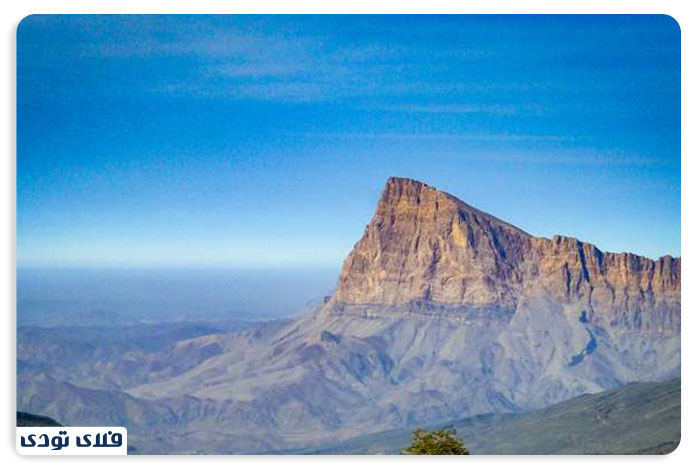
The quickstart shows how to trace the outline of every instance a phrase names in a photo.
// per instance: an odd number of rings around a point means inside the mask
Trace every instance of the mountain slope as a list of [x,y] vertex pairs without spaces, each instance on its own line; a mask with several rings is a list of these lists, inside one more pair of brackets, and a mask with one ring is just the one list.
[[221,336],[247,329],[256,329],[259,323],[231,321],[224,323],[167,322],[154,324],[120,325],[115,323],[108,327],[80,326],[41,327],[23,326],[17,328],[17,371],[19,381],[29,376],[47,374],[56,380],[63,381],[82,387],[117,390],[176,375],[196,365],[211,356],[223,350],[214,338],[207,338],[207,342],[196,348],[190,345],[200,342],[188,340],[202,336]]
[[16,423],[17,427],[61,427],[62,425],[56,421],[51,418],[44,416],[27,413],[17,411],[17,418]]
[[[679,378],[665,382],[633,383],[614,390],[592,395],[583,395],[543,409],[521,414],[486,415],[431,425],[427,429],[454,428],[473,454],[662,454],[672,452],[679,443],[681,435],[681,383]],[[394,430],[371,434],[345,441],[335,446],[304,450],[299,450],[292,453],[324,454],[396,454],[409,445],[411,434],[409,430]]]

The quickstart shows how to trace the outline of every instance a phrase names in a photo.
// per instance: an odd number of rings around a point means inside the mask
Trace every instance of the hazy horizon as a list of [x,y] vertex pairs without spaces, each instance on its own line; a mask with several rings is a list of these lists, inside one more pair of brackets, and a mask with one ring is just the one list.
[[24,18],[17,30],[17,261],[20,268],[337,268],[360,237],[388,176],[402,176],[424,181],[537,236],[568,235],[593,244],[604,251],[634,253],[652,258],[681,255],[680,30],[673,18],[657,15],[565,16],[142,16],[37,15]]
[[19,268],[17,278],[18,325],[78,325],[88,317],[93,321],[127,325],[133,322],[192,321],[206,322],[232,320],[252,321],[294,317],[320,302],[324,295],[330,294],[338,281],[338,271],[329,269],[255,269],[121,268],[117,269],[89,268]]

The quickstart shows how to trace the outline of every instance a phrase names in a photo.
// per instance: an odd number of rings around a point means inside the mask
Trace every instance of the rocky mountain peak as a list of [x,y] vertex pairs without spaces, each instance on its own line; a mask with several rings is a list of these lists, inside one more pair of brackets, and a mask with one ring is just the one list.
[[[377,214],[391,214],[410,209],[418,209],[431,210],[439,212],[457,212],[463,216],[475,217],[502,228],[511,230],[525,236],[530,236],[526,232],[487,213],[477,209],[461,200],[453,195],[430,186],[423,182],[408,178],[390,177],[386,183],[377,206]],[[436,206],[427,206],[434,203]]]
[[650,320],[626,316],[628,310],[646,311],[654,307],[669,311],[670,320],[677,323],[680,306],[680,260],[667,256],[656,261],[633,254],[604,253],[594,246],[571,237],[555,236],[551,239],[535,237],[516,227],[469,205],[454,196],[416,180],[392,177],[387,182],[371,221],[345,262],[331,304],[345,306],[387,305],[394,306],[425,302],[453,306],[494,307],[500,309],[514,309],[522,298],[533,290],[541,290],[562,303],[584,302],[590,311],[601,311],[592,318],[643,329]]
[[424,300],[447,304],[495,304],[512,306],[515,301],[510,290],[518,280],[508,281],[515,275],[512,266],[519,261],[524,247],[529,244],[531,236],[520,229],[475,208],[449,194],[415,180],[392,177],[387,182],[374,215],[363,236],[345,262],[334,298],[336,302],[352,304],[403,304],[416,300]]

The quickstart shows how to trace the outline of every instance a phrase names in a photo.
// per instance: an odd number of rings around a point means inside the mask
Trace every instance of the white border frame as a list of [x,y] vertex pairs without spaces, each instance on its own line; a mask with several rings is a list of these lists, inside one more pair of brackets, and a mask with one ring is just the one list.
[[[0,217],[4,225],[1,246],[6,263],[1,271],[0,291],[4,300],[6,323],[3,336],[6,358],[2,360],[2,375],[6,383],[0,389],[3,399],[0,428],[3,465],[49,463],[53,466],[92,466],[97,461],[91,457],[55,457],[50,460],[40,457],[21,457],[15,452],[16,312],[16,88],[16,26],[24,16],[36,13],[214,13],[220,14],[261,13],[509,13],[619,14],[623,13],[668,14],[677,20],[682,30],[682,188],[682,206],[690,208],[696,200],[694,187],[683,182],[694,179],[694,164],[683,155],[693,155],[694,121],[688,111],[694,109],[694,94],[683,85],[693,80],[696,55],[694,44],[694,9],[685,1],[664,0],[659,2],[635,1],[586,0],[581,3],[563,4],[559,1],[531,0],[520,2],[498,0],[470,3],[441,0],[402,1],[390,0],[381,2],[356,0],[343,4],[314,0],[297,0],[290,2],[259,0],[242,4],[209,0],[184,1],[176,0],[162,1],[122,0],[118,2],[98,2],[83,0],[65,0],[58,2],[35,0],[8,0],[2,7],[4,70],[0,77],[7,107],[2,115],[2,141],[6,143],[0,176],[2,181]],[[696,459],[694,444],[694,404],[688,396],[693,384],[694,364],[689,337],[693,334],[693,275],[690,259],[691,244],[687,242],[682,244],[682,272],[687,281],[683,285],[682,304],[682,352],[682,386],[687,389],[686,398],[682,398],[682,443],[674,453],[666,456],[525,456],[501,456],[467,457],[465,464],[500,466],[514,463],[516,467],[554,466],[558,464],[584,466],[588,463],[611,466],[626,464],[650,465],[693,466]],[[268,466],[281,465],[287,468],[330,465],[347,467],[357,462],[366,467],[390,465],[422,465],[425,460],[415,457],[335,456],[209,456],[193,459],[183,456],[145,456],[128,458],[128,466],[148,466],[153,463],[188,467],[192,462],[221,466]],[[695,240],[692,218],[682,209],[682,239]],[[459,457],[430,457],[427,463],[450,465],[462,463]],[[121,457],[100,457],[98,463],[112,466],[126,461]]]

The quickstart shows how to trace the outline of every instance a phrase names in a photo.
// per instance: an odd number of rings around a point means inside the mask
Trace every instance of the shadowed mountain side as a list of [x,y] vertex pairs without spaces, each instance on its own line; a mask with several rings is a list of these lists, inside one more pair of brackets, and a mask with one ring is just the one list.
[[[401,316],[364,318],[347,316],[319,320],[315,315],[303,318],[263,341],[246,341],[238,347],[231,344],[230,351],[213,357],[177,377],[131,389],[129,393],[143,399],[170,399],[182,394],[219,403],[225,407],[226,430],[245,427],[247,435],[259,432],[275,434],[285,447],[321,438],[341,438],[362,433],[369,428],[411,427],[449,418],[453,415],[467,416],[493,412],[523,411],[544,406],[587,392],[597,392],[637,379],[653,380],[679,375],[679,339],[671,337],[647,340],[633,333],[614,335],[580,321],[578,311],[543,299],[523,303],[516,312],[472,309],[436,310],[409,315],[400,309]],[[588,352],[589,330],[596,336],[595,348]],[[585,356],[579,364],[572,361],[575,355]]]
[[[473,454],[664,454],[672,452],[679,445],[681,434],[681,391],[680,378],[665,382],[628,384],[615,390],[592,395],[583,395],[543,409],[521,414],[484,415],[465,419],[430,425],[427,429],[454,428]],[[409,445],[411,434],[409,430],[393,430],[363,436],[348,440],[334,446],[294,451],[289,453],[318,454],[397,454],[403,448]]]
[[16,422],[17,427],[62,427],[62,425],[56,421],[51,418],[44,416],[27,413],[18,411],[16,414],[17,419]]

